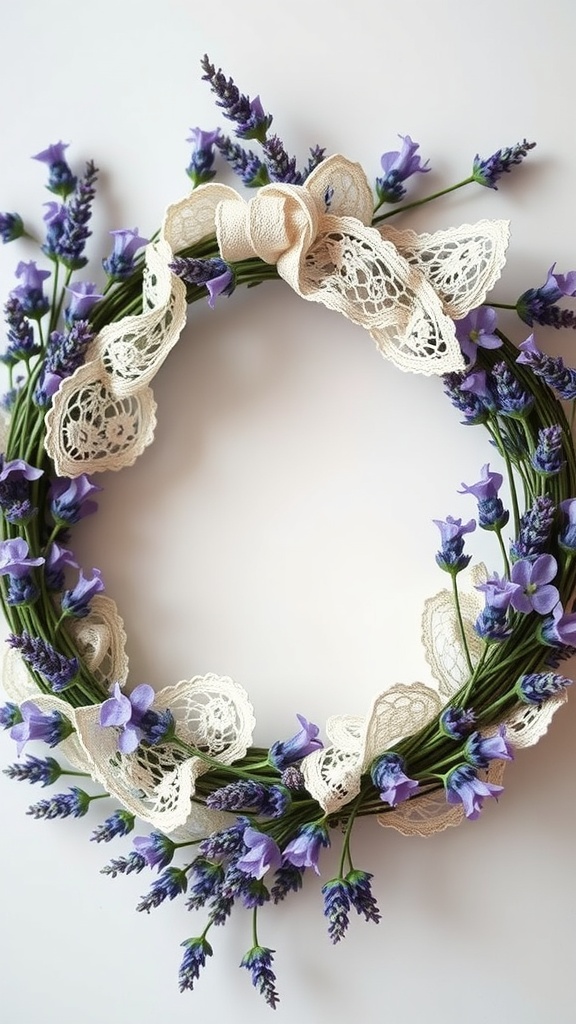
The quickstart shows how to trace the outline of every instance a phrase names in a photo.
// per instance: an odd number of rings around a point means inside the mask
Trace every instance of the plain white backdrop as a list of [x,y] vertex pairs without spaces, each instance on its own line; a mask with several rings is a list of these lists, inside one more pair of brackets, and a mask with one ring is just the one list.
[[[445,585],[433,560],[438,538],[431,519],[475,513],[471,500],[455,494],[462,481],[474,482],[483,463],[494,458],[481,431],[463,429],[437,381],[403,375],[384,362],[364,332],[274,284],[221,301],[215,313],[199,303],[191,312],[188,329],[154,383],[160,418],[156,442],[132,469],[104,479],[100,514],[78,527],[74,542],[86,567],[99,566],[126,622],[132,685],[147,680],[157,688],[208,671],[231,675],[247,688],[256,707],[258,744],[292,734],[297,711],[322,724],[330,713],[364,713],[373,694],[388,684],[429,678],[419,639],[423,599]],[[541,12],[518,0],[369,2],[201,3],[190,0],[103,0],[91,5],[62,0],[22,0],[2,6],[0,210],[19,210],[36,233],[41,231],[44,170],[29,157],[59,139],[70,142],[69,159],[77,167],[92,156],[102,170],[89,276],[95,280],[113,228],[137,226],[145,236],[155,231],[166,205],[187,193],[188,128],[224,126],[198,65],[203,52],[275,115],[275,128],[302,161],[315,143],[362,163],[370,179],[378,174],[380,153],[397,147],[399,132],[418,140],[433,170],[413,183],[416,196],[467,176],[473,157],[528,138],[539,142],[529,161],[494,192],[477,187],[447,198],[403,223],[427,230],[490,217],[511,218],[509,262],[495,295],[512,302],[522,289],[541,283],[555,259],[561,272],[576,268],[576,139],[572,122],[574,7],[568,0],[551,0]],[[521,753],[506,774],[506,793],[477,820],[424,842],[362,822],[353,848],[358,865],[373,872],[383,918],[378,928],[355,921],[344,944],[331,948],[322,918],[319,886],[334,872],[335,848],[301,895],[262,915],[261,941],[277,950],[280,1022],[393,1018],[398,1024],[571,1023],[576,995],[573,926],[575,908],[574,705],[567,705],[537,748]],[[250,944],[249,925],[239,914],[214,938],[214,954],[193,994],[178,995],[179,943],[203,926],[176,903],[142,917],[132,910],[148,878],[106,879],[98,870],[120,847],[104,848],[87,841],[99,815],[75,822],[36,822],[24,812],[42,794],[1,777],[0,970],[3,1020],[55,1024],[145,1024],[165,1020],[269,1021],[270,1013],[237,965]],[[15,261],[36,255],[31,242],[0,251],[0,298],[12,287]],[[574,339],[541,330],[539,342],[576,363]],[[1,764],[15,757],[11,740],[0,734]],[[518,342],[528,333],[516,321],[501,321]],[[496,557],[477,540],[475,557]]]

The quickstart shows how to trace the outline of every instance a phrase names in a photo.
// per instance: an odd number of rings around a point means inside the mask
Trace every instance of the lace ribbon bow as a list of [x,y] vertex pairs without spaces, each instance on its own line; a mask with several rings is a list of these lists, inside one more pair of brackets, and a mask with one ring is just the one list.
[[105,326],[92,345],[86,363],[61,384],[47,417],[46,448],[61,476],[117,469],[132,464],[154,437],[155,406],[149,384],[178,339],[186,320],[186,288],[169,269],[174,255],[216,234],[223,259],[235,262],[256,256],[277,267],[279,275],[304,299],[324,304],[368,330],[382,354],[401,369],[429,375],[464,369],[453,322],[480,304],[501,273],[508,239],[508,224],[504,221],[484,221],[430,234],[370,226],[373,213],[373,194],[361,166],[335,154],[320,164],[302,186],[276,183],[262,187],[248,203],[229,186],[212,183],[200,187],[167,210],[159,240],[147,247],[144,281],[144,312]]

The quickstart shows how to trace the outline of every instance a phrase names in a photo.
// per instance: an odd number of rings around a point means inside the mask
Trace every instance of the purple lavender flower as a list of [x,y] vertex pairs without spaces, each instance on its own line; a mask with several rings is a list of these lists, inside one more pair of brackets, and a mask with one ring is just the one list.
[[234,268],[219,257],[202,259],[176,257],[170,264],[170,269],[188,285],[206,285],[209,294],[208,301],[210,307],[214,308],[216,298],[222,295],[231,295],[235,289],[236,283]]
[[245,874],[260,880],[269,870],[276,871],[280,866],[282,859],[279,847],[273,839],[264,833],[249,826],[245,830],[243,834],[243,842],[248,849],[236,863],[236,867]]
[[244,967],[250,972],[253,985],[263,997],[265,1001],[271,1008],[275,1009],[279,999],[275,986],[276,978],[271,966],[273,961],[274,950],[261,946],[255,945],[246,953],[241,962],[240,966]]
[[535,343],[534,336],[530,335],[527,339],[519,345],[521,352],[516,361],[521,364],[529,366],[533,373],[543,379],[545,383],[552,387],[561,398],[568,400],[576,399],[576,370],[566,367],[561,357],[553,357],[546,355],[539,350]]
[[503,476],[498,473],[491,472],[489,464],[485,464],[481,469],[482,477],[480,481],[472,485],[461,484],[462,488],[458,493],[464,494],[468,493],[474,495],[478,501],[479,527],[488,530],[497,530],[505,526],[509,518],[509,512],[505,510],[501,500],[498,496],[498,492],[503,482]]
[[223,923],[236,900],[240,899],[245,909],[253,909],[261,906],[271,898],[268,890],[262,881],[245,872],[239,867],[237,862],[233,862],[227,866],[223,880],[212,902],[212,910],[218,919],[213,923]]
[[102,265],[107,275],[114,281],[122,281],[131,275],[136,267],[136,254],[139,249],[147,245],[149,240],[138,235],[138,228],[132,229],[121,229],[110,232],[114,238],[113,249],[109,257],[102,261]]
[[159,832],[154,831],[147,836],[138,836],[133,839],[133,844],[139,855],[143,857],[147,865],[151,868],[163,869],[171,863],[176,849],[174,842],[167,836]]
[[43,475],[43,470],[31,466],[23,460],[19,459],[6,462],[4,456],[0,455],[0,507],[7,521],[16,524],[24,524],[30,521],[37,513],[37,508],[33,506],[29,498],[30,491],[29,484]]
[[205,965],[207,956],[212,956],[213,952],[212,948],[204,936],[196,938],[190,938],[180,944],[186,949],[179,970],[179,984],[180,992],[187,990],[193,990],[194,982],[198,979],[200,971]]
[[8,702],[0,706],[0,726],[3,730],[10,729],[15,725],[21,723],[23,719],[18,706],[12,702]]
[[27,813],[38,820],[43,819],[65,818],[71,816],[78,818],[87,814],[92,798],[86,792],[77,787],[71,787],[69,793],[57,794],[50,798],[40,801],[29,808]]
[[296,791],[302,791],[305,787],[305,781],[304,776],[300,768],[296,765],[290,765],[281,771],[280,780],[282,785],[289,790]]
[[381,919],[381,915],[371,889],[371,884],[372,874],[364,871],[353,869],[347,874],[346,879],[348,887],[350,902],[358,914],[364,917],[366,921],[371,921],[378,924]]
[[297,718],[301,726],[301,730],[288,740],[284,741],[276,741],[269,750],[268,759],[272,766],[281,771],[287,766],[302,759],[315,751],[323,748],[323,742],[318,739],[319,729],[315,724],[309,722],[304,716],[297,714]]
[[40,347],[35,342],[33,326],[25,315],[23,308],[18,299],[10,297],[3,308],[6,322],[8,347],[5,352],[0,358],[9,368],[22,360],[26,360],[40,352]]
[[321,889],[324,903],[324,915],[328,921],[328,934],[333,944],[337,944],[344,937],[349,925],[350,897],[350,888],[346,880],[340,877],[329,880]]
[[549,427],[544,427],[539,430],[538,437],[538,445],[531,458],[531,464],[536,471],[545,477],[557,475],[566,463],[562,458],[563,451],[562,428],[558,423]]
[[559,536],[559,544],[567,552],[576,552],[576,498],[570,498],[561,502],[560,506],[564,519],[564,524]]
[[89,614],[91,601],[94,596],[105,589],[100,570],[93,568],[91,579],[84,576],[83,570],[80,571],[78,581],[75,587],[64,592],[61,602],[61,608],[64,615],[81,618]]
[[271,888],[270,893],[272,899],[275,904],[280,902],[291,892],[298,892],[302,887],[304,868],[298,868],[291,864],[285,863],[276,871],[274,883]]
[[64,312],[66,322],[69,326],[76,321],[81,320],[86,320],[94,305],[100,301],[104,296],[98,292],[96,283],[85,281],[78,281],[66,287],[65,291],[69,293],[70,297],[69,303]]
[[90,841],[101,842],[110,842],[116,837],[128,835],[134,829],[135,815],[126,810],[122,809],[118,809],[93,831]]
[[289,842],[282,852],[283,860],[299,868],[313,868],[316,874],[320,874],[318,863],[322,848],[328,847],[330,843],[326,827],[319,823],[308,823],[300,828],[296,837]]
[[502,642],[510,637],[511,629],[508,618],[508,610],[514,594],[521,591],[520,585],[509,581],[504,576],[500,579],[496,573],[483,584],[476,585],[476,589],[484,592],[486,602],[485,607],[476,620],[474,627],[479,636],[487,642]]
[[539,638],[546,644],[557,647],[571,647],[576,645],[576,613],[566,613],[559,601],[552,611],[551,615],[546,618],[541,624],[539,630]]
[[10,291],[10,297],[18,300],[24,314],[30,318],[40,320],[48,310],[50,304],[48,299],[43,292],[43,282],[50,277],[50,271],[39,270],[35,261],[24,262],[20,261],[16,268],[15,275],[22,283]]
[[193,862],[191,869],[193,876],[193,883],[189,888],[189,894],[186,903],[187,909],[192,910],[201,909],[211,899],[216,898],[221,889],[224,876],[224,870],[221,864],[215,864],[202,857],[197,857]]
[[475,396],[481,401],[486,410],[492,411],[496,407],[493,394],[485,370],[473,370],[472,372],[468,372],[462,381],[460,386],[461,390]]
[[167,740],[174,724],[174,720],[169,712],[156,713],[151,710],[155,695],[153,688],[147,684],[139,684],[129,696],[121,693],[120,683],[115,683],[113,691],[114,695],[102,704],[100,712],[100,727],[119,727],[118,748],[123,754],[133,753],[141,741],[153,744]]
[[463,525],[461,519],[455,519],[448,515],[446,521],[433,520],[434,524],[439,528],[441,536],[441,548],[436,555],[436,561],[441,569],[455,575],[464,569],[469,563],[471,556],[463,555],[464,542],[463,538],[465,534],[473,532],[477,526],[474,519]]
[[534,503],[522,516],[520,522],[519,536],[510,549],[511,557],[515,560],[523,558],[534,558],[543,553],[548,543],[554,521],[555,509],[552,499],[548,496],[540,496],[535,499]]
[[14,764],[3,770],[10,779],[18,781],[26,781],[32,784],[40,783],[44,787],[54,784],[62,773],[62,768],[54,758],[50,757],[43,759],[31,755],[27,755],[26,762]]
[[420,156],[415,154],[419,147],[419,143],[414,143],[409,135],[404,136],[398,135],[402,142],[402,147],[400,151],[393,151],[384,153],[381,158],[381,166],[384,173],[382,177],[377,178],[375,184],[378,201],[378,207],[384,203],[398,203],[406,193],[403,182],[416,173],[424,173],[429,172],[428,161],[422,165]]
[[11,540],[7,540],[0,542],[0,575],[8,575],[18,578],[23,578],[29,575],[31,570],[44,564],[44,557],[28,558],[29,550],[28,543],[22,538],[16,538]]
[[68,211],[66,205],[52,201],[45,204],[46,212],[43,217],[47,229],[45,242],[42,246],[42,250],[51,260],[57,260],[68,216]]
[[465,418],[462,422],[466,425],[474,425],[486,422],[488,415],[488,408],[483,400],[467,388],[462,386],[466,378],[465,374],[459,373],[447,373],[443,377],[444,392],[456,408],[463,413]]
[[76,657],[68,658],[61,654],[47,641],[40,637],[33,637],[25,630],[20,634],[10,634],[7,641],[12,648],[20,651],[22,657],[31,668],[45,678],[55,693],[61,692],[73,683],[79,671],[79,662]]
[[474,158],[472,176],[473,180],[484,186],[497,189],[496,183],[503,173],[509,173],[513,166],[520,164],[527,155],[529,151],[535,147],[536,143],[530,143],[523,139],[523,142],[509,148],[500,149],[485,160],[478,155]]
[[206,805],[212,809],[226,811],[244,811],[249,810],[253,813],[264,817],[275,818],[283,815],[289,803],[289,796],[284,788],[276,785],[267,786],[252,780],[238,780],[218,789],[206,798]]
[[266,166],[258,156],[251,150],[247,150],[235,143],[226,135],[218,134],[215,144],[220,153],[232,169],[241,179],[247,187],[260,187],[270,183],[270,177]]
[[443,734],[453,739],[459,740],[465,738],[471,731],[474,727],[476,719],[476,715],[473,710],[450,705],[445,707],[440,716],[439,722],[440,730]]
[[86,516],[97,511],[98,506],[96,502],[91,500],[92,495],[102,490],[100,486],[94,484],[86,474],[81,474],[74,479],[62,478],[56,478],[52,481],[49,494],[51,515],[56,523],[65,526],[73,525]]
[[274,182],[281,182],[290,184],[301,185],[304,179],[302,173],[296,168],[296,158],[288,156],[282,140],[275,134],[263,143],[263,150],[265,157],[266,166],[270,180]]
[[250,825],[249,818],[239,816],[234,824],[226,829],[213,833],[200,843],[199,850],[200,854],[210,860],[219,861],[236,855],[244,850],[243,836],[246,829]]
[[529,704],[539,705],[551,697],[556,695],[572,683],[571,679],[548,672],[542,673],[524,674],[516,683],[515,690],[521,702]]
[[91,216],[91,209],[96,190],[95,186],[98,170],[90,160],[86,165],[85,173],[78,183],[66,208],[66,214],[62,229],[53,245],[54,256],[70,270],[75,270],[84,266],[88,261],[83,255],[86,242],[91,233],[88,227]]
[[445,779],[446,798],[449,803],[454,804],[462,803],[466,817],[472,820],[478,819],[485,798],[489,797],[495,797],[503,791],[503,787],[480,780],[473,767],[467,764],[462,764],[452,770]]
[[558,570],[556,559],[550,554],[541,554],[533,561],[526,559],[521,559],[513,564],[511,572],[511,582],[520,586],[511,596],[510,603],[515,610],[525,614],[534,611],[541,615],[547,615],[553,609],[560,599],[558,589],[550,583],[555,577]]
[[522,387],[520,382],[514,375],[506,363],[500,362],[493,367],[491,377],[496,397],[498,412],[512,418],[523,419],[534,405],[534,397]]
[[174,867],[168,867],[153,882],[150,890],[140,901],[136,907],[136,911],[150,913],[151,909],[156,908],[168,899],[172,901],[187,890],[187,876],[185,870]]
[[67,567],[74,568],[78,568],[78,564],[72,551],[62,547],[54,541],[48,551],[45,564],[45,580],[47,588],[54,591],[59,591],[63,589],[65,580],[65,570]]
[[214,145],[219,135],[218,130],[206,132],[198,127],[191,129],[191,137],[186,140],[192,145],[193,149],[189,165],[186,172],[191,179],[193,188],[208,182],[214,178],[216,172],[213,168],[215,154]]
[[497,322],[497,313],[492,307],[480,306],[455,323],[456,336],[463,354],[471,365],[475,363],[477,355],[477,348],[495,349],[502,346],[502,340],[494,333]]
[[226,79],[221,70],[216,71],[206,54],[201,61],[201,65],[204,72],[203,79],[208,81],[217,98],[217,105],[223,109],[224,116],[236,124],[235,134],[239,137],[245,139],[257,139],[261,144],[265,142],[268,128],[272,122],[272,116],[265,114],[258,96],[252,100],[248,97],[240,93],[232,79]]
[[500,726],[497,733],[491,736],[482,736],[477,730],[469,736],[464,747],[464,755],[467,761],[475,768],[487,768],[491,759],[506,760],[510,761],[514,759],[513,749],[506,739],[506,726]]
[[42,399],[43,394],[49,399],[58,388],[62,379],[69,376],[83,363],[86,351],[95,336],[89,321],[76,319],[65,333],[58,331],[51,332],[47,345],[42,378],[36,391],[35,399],[39,405],[46,404]]
[[6,244],[20,237],[24,234],[24,225],[21,217],[15,213],[0,213],[0,238],[4,244]]
[[404,772],[405,763],[401,756],[393,752],[387,752],[376,759],[371,768],[371,776],[373,784],[379,791],[381,800],[393,806],[408,799],[419,786],[418,782],[408,777]]
[[63,197],[69,195],[75,188],[77,179],[73,174],[64,156],[64,152],[69,146],[61,141],[36,154],[33,158],[47,165],[49,169],[49,178],[47,187],[50,191]]
[[146,859],[135,851],[132,851],[126,856],[110,860],[110,863],[102,868],[100,873],[116,878],[118,874],[123,874],[140,873],[146,866]]
[[576,316],[573,311],[559,308],[556,304],[563,297],[576,297],[576,271],[571,271],[566,276],[554,273],[556,263],[549,268],[545,284],[537,288],[531,288],[524,292],[519,298],[516,305],[516,310],[521,319],[531,326],[536,323],[557,328],[568,327],[576,328]]

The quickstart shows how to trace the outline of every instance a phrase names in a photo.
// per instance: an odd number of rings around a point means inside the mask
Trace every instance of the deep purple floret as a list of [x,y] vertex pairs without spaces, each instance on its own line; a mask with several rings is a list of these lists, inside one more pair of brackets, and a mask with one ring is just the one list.
[[459,740],[464,738],[473,730],[476,720],[476,713],[471,709],[467,709],[455,706],[449,705],[442,712],[439,719],[439,723],[441,732],[453,739]]
[[90,610],[90,603],[95,595],[104,591],[105,587],[99,570],[93,567],[91,579],[84,576],[83,570],[80,570],[78,581],[73,589],[64,591],[61,601],[61,609],[63,614],[73,617],[82,618],[88,615]]
[[8,346],[1,359],[9,367],[24,359],[28,359],[40,352],[40,347],[35,342],[33,325],[25,315],[22,305],[18,299],[12,296],[8,298],[4,308]]
[[192,135],[187,140],[193,147],[190,161],[186,173],[191,178],[193,188],[206,183],[213,179],[216,173],[213,167],[215,155],[214,146],[219,134],[218,130],[212,131],[204,131],[198,127],[190,129]]
[[557,328],[568,327],[576,328],[576,316],[573,311],[559,308],[556,304],[562,297],[576,297],[576,270],[564,275],[554,273],[555,263],[549,269],[545,283],[538,288],[529,289],[520,296],[516,305],[517,312],[521,319],[531,326],[536,323]]
[[206,805],[212,809],[224,811],[250,811],[255,814],[270,818],[280,817],[285,811],[289,802],[289,797],[284,788],[274,785],[268,786],[252,780],[238,780],[218,789],[207,797]]
[[13,726],[22,722],[22,717],[19,706],[12,702],[8,702],[0,706],[0,727],[4,730],[11,729]]
[[283,860],[296,867],[305,869],[312,867],[317,874],[321,874],[318,865],[322,848],[327,848],[330,844],[327,829],[322,823],[308,823],[300,828],[296,837],[290,841],[282,851]]
[[535,344],[534,336],[530,335],[526,340],[519,345],[521,353],[517,358],[518,363],[529,366],[533,373],[545,381],[562,399],[569,400],[576,398],[576,370],[566,367],[562,358],[549,356],[541,352]]
[[216,298],[222,295],[230,296],[237,287],[234,268],[219,257],[201,259],[175,257],[169,265],[173,272],[187,284],[192,285],[206,285],[209,294],[208,301],[210,307],[214,308]]
[[505,416],[513,418],[523,419],[533,406],[535,398],[525,390],[518,379],[504,362],[499,362],[492,369],[491,377],[496,399],[498,412]]
[[372,874],[361,870],[353,869],[347,874],[346,879],[348,886],[349,896],[350,902],[358,914],[364,917],[366,921],[371,921],[378,924],[381,919],[381,915],[371,889],[371,884]]
[[15,213],[0,213],[0,238],[4,244],[6,244],[22,236],[24,232],[24,225],[21,217]]
[[506,727],[501,725],[496,733],[490,736],[485,736],[476,731],[469,736],[464,747],[464,755],[467,761],[475,768],[486,768],[493,759],[510,761],[514,759],[513,749],[506,739]]
[[560,502],[560,507],[563,517],[563,526],[559,536],[559,544],[565,551],[572,552],[576,551],[576,498],[570,498]]
[[217,98],[217,105],[223,109],[224,116],[236,124],[235,134],[239,137],[245,139],[257,139],[261,144],[265,141],[268,128],[272,122],[272,116],[264,113],[259,97],[252,100],[247,96],[241,94],[231,78],[227,80],[220,68],[217,72],[206,54],[201,61],[201,66],[204,72],[203,79],[208,81]]
[[91,233],[88,227],[91,215],[98,170],[92,161],[86,163],[85,174],[78,182],[71,198],[66,207],[66,215],[62,230],[54,249],[54,254],[69,270],[75,270],[84,266],[88,261],[83,255],[86,242]]
[[6,603],[11,606],[29,606],[35,603],[41,594],[38,586],[31,575],[20,576],[9,576],[6,597]]
[[351,907],[350,896],[350,886],[344,878],[334,878],[327,882],[321,889],[324,903],[324,915],[328,921],[328,933],[332,942],[336,944],[345,936],[349,923],[349,912]]
[[66,332],[55,331],[50,334],[46,350],[43,375],[37,392],[48,391],[50,398],[53,391],[46,388],[46,378],[55,375],[61,380],[69,376],[83,363],[87,349],[95,337],[94,332],[88,320],[74,320]]
[[2,771],[11,779],[18,781],[26,781],[32,784],[40,783],[44,787],[54,784],[62,773],[62,769],[57,761],[53,757],[39,758],[32,755],[27,755],[26,761],[11,765]]
[[158,868],[159,871],[169,865],[173,858],[176,848],[175,843],[167,836],[162,833],[154,831],[147,836],[136,836],[133,840],[133,844],[137,853],[145,859],[147,865],[151,868]]
[[72,551],[62,547],[58,543],[53,542],[50,547],[46,556],[45,569],[45,583],[49,590],[55,591],[59,591],[63,590],[65,583],[65,568],[78,568],[78,564]]
[[43,474],[43,470],[37,468],[20,459],[5,461],[4,456],[0,454],[0,507],[7,521],[16,524],[25,524],[37,514],[37,508],[30,502],[30,483],[40,478]]
[[207,956],[212,956],[212,948],[204,936],[196,938],[191,938],[181,943],[185,950],[179,971],[179,986],[180,992],[187,990],[193,990],[194,982],[198,979],[200,971],[205,965]]
[[29,808],[26,813],[37,819],[48,819],[63,818],[71,816],[81,817],[87,814],[92,798],[84,791],[77,787],[71,787],[68,793],[57,794],[50,798],[40,801]]
[[68,144],[61,141],[36,154],[32,158],[47,165],[49,169],[49,179],[46,187],[52,192],[63,197],[67,196],[74,190],[77,180],[73,174],[64,156],[64,151],[68,148]]
[[509,518],[509,512],[504,509],[502,501],[498,496],[498,492],[503,482],[503,477],[500,473],[491,472],[489,464],[485,464],[482,468],[482,479],[473,485],[462,484],[462,489],[458,493],[464,494],[469,493],[476,497],[478,504],[478,521],[481,528],[488,530],[497,530],[505,526]]
[[535,499],[534,504],[521,516],[519,535],[516,541],[512,544],[510,549],[511,557],[515,560],[523,558],[534,558],[544,552],[549,540],[555,516],[555,506],[550,496],[540,496]]
[[79,671],[79,660],[75,657],[69,658],[60,653],[47,641],[39,637],[33,637],[24,630],[20,635],[10,634],[7,641],[12,648],[20,651],[23,658],[30,667],[43,676],[54,692],[60,692],[73,683]]
[[404,771],[405,763],[401,756],[393,752],[388,752],[383,754],[374,761],[371,768],[371,777],[375,788],[379,790],[380,799],[393,807],[409,798],[420,785],[417,781],[408,777]]
[[187,891],[187,875],[184,869],[169,866],[153,882],[150,890],[140,901],[136,907],[137,911],[150,913],[150,910],[159,906],[167,899],[173,900]]
[[479,779],[473,767],[467,764],[462,764],[452,770],[445,779],[446,798],[449,803],[454,804],[462,803],[467,818],[474,820],[478,818],[485,799],[489,797],[496,797],[503,791],[503,787]]
[[68,217],[68,211],[66,205],[52,201],[45,204],[46,212],[43,217],[46,227],[46,237],[41,250],[52,260],[57,260]]
[[252,983],[262,996],[268,1005],[275,1009],[279,999],[275,986],[276,978],[272,968],[274,950],[257,945],[249,950],[242,959],[240,966],[244,967],[251,973]]
[[286,741],[276,741],[270,748],[268,758],[271,765],[281,771],[289,765],[302,759],[315,751],[323,748],[323,744],[319,737],[319,727],[307,720],[304,716],[296,714],[301,727],[295,735]]
[[402,183],[416,173],[425,173],[429,171],[428,160],[422,165],[420,156],[415,153],[419,148],[419,144],[412,141],[411,137],[399,135],[402,142],[402,150],[386,152],[381,156],[382,177],[378,177],[375,184],[379,207],[384,203],[395,203],[400,201],[407,192]]
[[559,601],[550,614],[542,623],[539,630],[539,635],[542,642],[551,646],[561,648],[568,648],[576,645],[576,613],[566,613]]
[[235,823],[228,828],[212,834],[201,842],[198,848],[201,855],[210,860],[218,861],[238,854],[244,850],[243,835],[250,823],[248,818],[239,816]]
[[472,425],[483,423],[488,419],[489,406],[482,398],[467,386],[463,386],[467,380],[466,374],[453,372],[443,376],[444,391],[452,403],[464,416],[463,424]]
[[558,423],[548,427],[541,428],[538,433],[538,444],[531,458],[532,467],[543,476],[553,476],[558,474],[565,464],[563,452],[562,428]]
[[475,181],[484,186],[497,189],[496,183],[504,173],[510,172],[513,166],[521,163],[531,149],[535,147],[536,143],[529,143],[524,138],[523,142],[509,148],[500,149],[485,160],[478,155],[474,158],[472,176]]
[[221,864],[215,864],[202,857],[197,857],[192,864],[192,883],[189,887],[186,905],[188,910],[196,910],[204,907],[207,901],[216,897],[221,889],[224,878],[224,870]]
[[258,156],[251,150],[246,150],[227,136],[219,134],[215,144],[220,153],[232,169],[241,179],[247,187],[260,187],[270,183],[270,178],[266,166]]
[[284,863],[276,872],[275,879],[270,891],[271,898],[275,904],[280,902],[291,892],[297,892],[302,888],[304,868],[299,868],[289,863]]
[[217,911],[217,907],[221,911],[223,905],[231,907],[235,900],[240,899],[245,909],[253,909],[264,905],[270,898],[270,894],[264,883],[259,879],[241,869],[238,861],[230,863],[225,871],[224,878],[212,906],[213,913]]
[[94,830],[91,837],[91,841],[99,842],[110,842],[116,837],[128,835],[134,829],[135,815],[126,810],[120,808],[110,816],[99,826]]
[[136,268],[136,254],[138,250],[147,245],[149,240],[138,235],[138,228],[132,229],[121,229],[110,232],[114,239],[112,254],[101,262],[107,275],[114,281],[120,281],[124,280],[133,274]]
[[551,697],[559,693],[572,683],[571,679],[549,672],[543,673],[524,674],[517,682],[515,689],[519,698],[523,703],[539,705]]
[[446,521],[433,520],[434,524],[439,528],[441,536],[441,548],[436,555],[436,561],[439,567],[453,575],[455,575],[464,569],[469,563],[471,556],[463,554],[464,542],[464,535],[473,532],[477,526],[474,519],[463,525],[461,519],[456,519],[448,515]]
[[110,863],[102,868],[100,873],[116,878],[118,874],[123,874],[140,873],[147,865],[146,859],[136,851],[132,851],[128,855],[111,860]]
[[288,156],[282,140],[275,134],[262,145],[270,181],[299,185],[303,184],[304,176],[296,167],[296,158]]

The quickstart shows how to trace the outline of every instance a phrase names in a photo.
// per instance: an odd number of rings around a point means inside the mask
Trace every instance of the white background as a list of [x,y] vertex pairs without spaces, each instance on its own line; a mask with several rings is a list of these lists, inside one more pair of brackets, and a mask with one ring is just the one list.
[[[195,306],[186,332],[154,383],[160,418],[156,443],[130,471],[104,479],[100,514],[78,528],[75,544],[87,566],[99,565],[127,623],[132,685],[147,680],[157,687],[209,671],[232,675],[248,689],[256,708],[258,744],[292,734],[297,711],[322,724],[329,713],[363,713],[374,693],[390,683],[429,678],[418,637],[422,602],[446,583],[433,562],[438,538],[431,518],[474,515],[473,500],[455,494],[462,480],[472,484],[491,454],[481,430],[464,430],[436,381],[403,375],[384,362],[360,329],[272,284],[219,303],[218,312]],[[92,247],[94,280],[112,228],[137,226],[144,235],[155,231],[166,205],[187,192],[188,127],[223,125],[198,66],[203,52],[275,114],[275,127],[302,162],[315,142],[360,161],[371,179],[378,173],[380,153],[398,147],[397,133],[411,134],[434,169],[413,182],[416,196],[467,176],[472,158],[528,137],[539,142],[529,161],[494,192],[476,187],[441,201],[404,224],[429,229],[492,216],[512,219],[509,263],[495,297],[512,302],[524,288],[541,283],[554,259],[562,273],[576,267],[576,143],[572,114],[575,7],[567,0],[550,0],[543,9],[515,0],[468,5],[454,0],[346,3],[339,0],[257,4],[101,0],[91,5],[62,0],[22,0],[2,5],[0,209],[21,211],[30,227],[40,232],[44,169],[28,157],[59,138],[70,142],[69,159],[78,168],[92,156],[103,171]],[[574,704],[563,710],[537,748],[521,753],[506,774],[506,792],[478,820],[424,842],[362,822],[353,845],[357,865],[372,871],[384,919],[378,928],[354,920],[345,943],[331,948],[321,911],[319,885],[333,875],[338,843],[303,894],[262,915],[261,941],[277,950],[280,1022],[394,1019],[398,1024],[575,1021]],[[69,1024],[179,1022],[217,1018],[257,1022],[271,1017],[237,964],[250,943],[249,924],[239,913],[214,939],[214,953],[194,993],[177,994],[178,944],[203,926],[176,903],[142,917],[131,909],[148,884],[144,876],[109,881],[98,869],[121,850],[87,842],[99,814],[77,822],[38,822],[24,815],[29,802],[43,794],[1,778],[0,868],[2,1020]],[[36,255],[30,243],[0,252],[1,296],[12,287],[15,260]],[[576,362],[573,339],[541,330],[540,343]],[[0,735],[1,763],[14,759],[13,742]],[[519,342],[528,332],[515,321],[501,320]],[[496,558],[478,539],[475,555]]]

